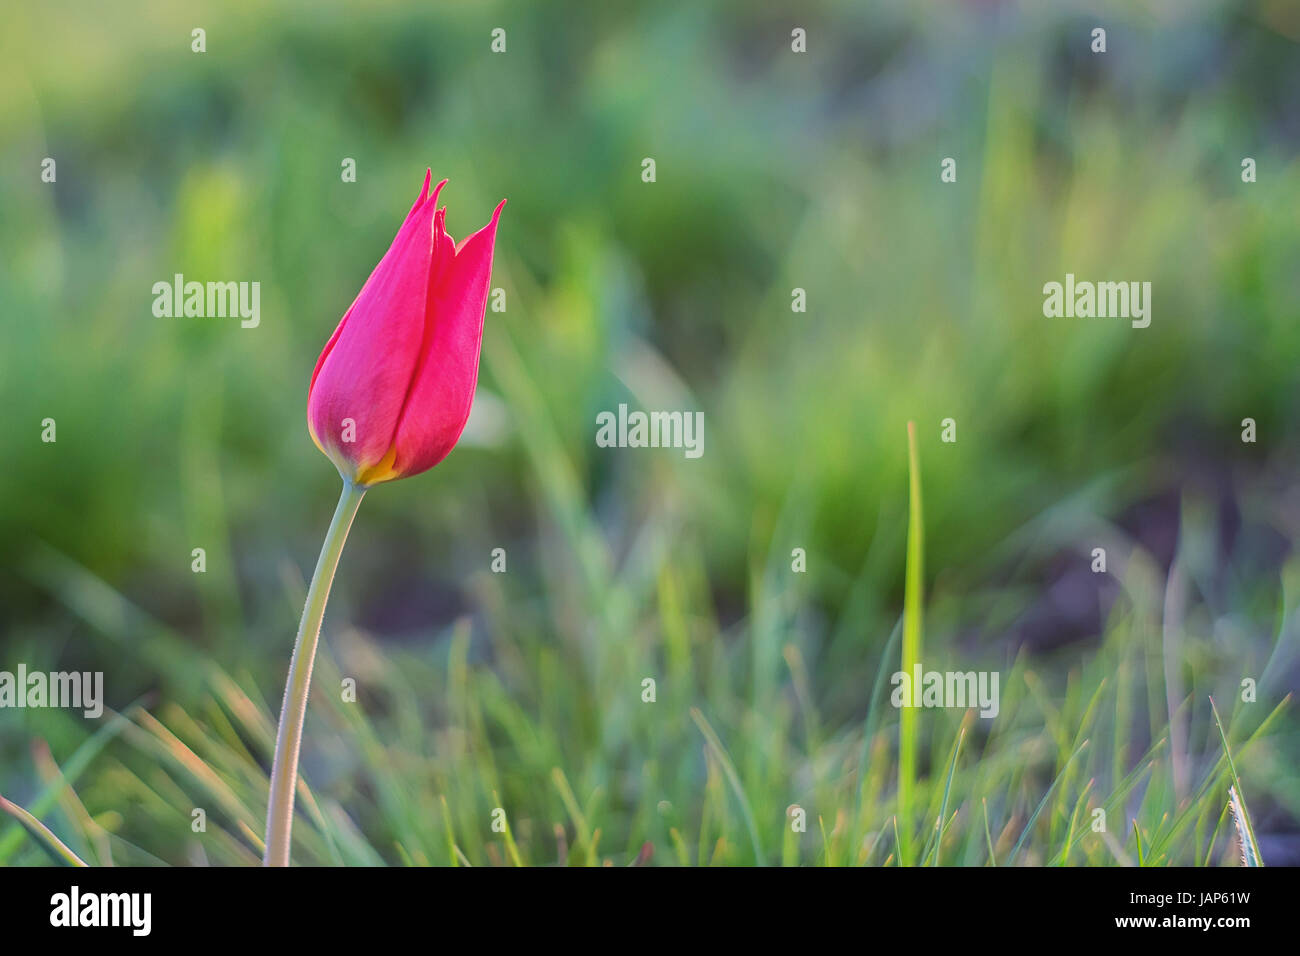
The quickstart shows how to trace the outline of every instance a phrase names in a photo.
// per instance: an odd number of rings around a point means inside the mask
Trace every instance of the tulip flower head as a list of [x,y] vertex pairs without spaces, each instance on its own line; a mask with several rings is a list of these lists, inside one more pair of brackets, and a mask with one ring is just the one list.
[[486,226],[456,244],[445,230],[445,209],[436,206],[445,179],[430,192],[431,172],[427,172],[423,188],[389,248],[336,328],[317,361],[309,390],[307,417],[311,438],[349,483],[362,487],[418,474],[438,464],[455,446],[467,421],[475,392],[497,224],[505,199],[496,208]]

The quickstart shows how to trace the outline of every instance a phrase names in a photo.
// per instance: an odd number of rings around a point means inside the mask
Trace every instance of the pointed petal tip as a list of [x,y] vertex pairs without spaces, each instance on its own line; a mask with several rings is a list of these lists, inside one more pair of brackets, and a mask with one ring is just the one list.
[[490,244],[494,244],[500,214],[506,203],[504,197],[496,207],[489,221],[477,231],[467,236],[456,244],[456,254],[460,254],[472,240],[481,241],[480,237],[485,238]]
[[496,206],[488,223],[479,231],[482,232],[491,232],[494,236],[501,213],[507,201],[504,197]]
[[447,184],[448,180],[447,179],[443,179],[434,187],[430,195],[430,199],[436,210],[437,199],[443,187]]
[[496,206],[488,223],[483,227],[482,232],[490,232],[494,239],[500,215],[506,204],[507,201],[504,197]]
[[[408,220],[419,212],[426,204],[430,197],[430,184],[432,180],[432,174],[431,169],[427,169],[420,193],[407,215]],[[433,195],[435,198],[442,184],[438,184],[440,185],[434,190]]]

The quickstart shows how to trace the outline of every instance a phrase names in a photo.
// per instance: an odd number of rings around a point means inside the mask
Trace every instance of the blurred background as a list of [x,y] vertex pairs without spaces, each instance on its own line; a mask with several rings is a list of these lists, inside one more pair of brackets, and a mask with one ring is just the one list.
[[[942,3],[134,3],[12,6],[0,46],[0,404],[1,670],[102,670],[109,713],[93,722],[70,710],[0,711],[0,788],[96,863],[248,863],[259,857],[271,739],[304,592],[339,486],[305,429],[306,389],[317,354],[390,241],[431,166],[457,240],[482,225],[505,196],[493,281],[508,306],[487,316],[479,394],[465,440],[434,472],[368,494],[345,552],[324,629],[301,768],[315,798],[300,804],[295,860],[324,863],[631,862],[650,842],[653,862],[890,862],[898,721],[880,685],[897,667],[907,522],[907,421],[916,421],[925,501],[925,666],[1001,672],[1001,717],[965,723],[942,862],[1120,862],[1138,860],[1130,817],[1148,842],[1146,861],[1234,863],[1220,745],[1207,697],[1223,715],[1266,863],[1300,862],[1300,735],[1288,694],[1300,686],[1297,646],[1300,414],[1300,9],[1294,2]],[[595,415],[618,406],[705,412],[704,454],[595,447]],[[1152,282],[1152,322],[1044,318],[1042,286],[1065,277]],[[262,321],[154,317],[152,285],[179,273],[195,281],[259,281]],[[921,721],[923,800],[936,806],[962,713],[928,711]],[[0,823],[0,863],[42,862],[37,845]],[[1093,805],[1109,809],[1113,836],[1082,833]],[[809,832],[791,834],[786,807],[808,808]],[[491,830],[493,808],[506,808],[511,834]],[[957,182],[939,182],[944,157],[957,159]],[[357,703],[340,700],[342,678],[357,680]],[[1095,26],[1107,29],[1106,53],[1090,52]],[[1107,548],[1108,572],[1090,570],[1095,547]],[[1255,159],[1259,181],[1242,183],[1242,158]],[[506,549],[507,572],[490,571],[492,549]]]

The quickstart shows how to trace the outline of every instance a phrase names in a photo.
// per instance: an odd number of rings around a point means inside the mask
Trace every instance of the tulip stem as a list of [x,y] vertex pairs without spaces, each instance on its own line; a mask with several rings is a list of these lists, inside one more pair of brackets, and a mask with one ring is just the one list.
[[366,489],[345,479],[343,490],[324,541],[308,592],[292,656],[281,712],[271,776],[266,835],[264,866],[288,866],[299,755],[312,671],[323,617],[331,586],[348,533]]

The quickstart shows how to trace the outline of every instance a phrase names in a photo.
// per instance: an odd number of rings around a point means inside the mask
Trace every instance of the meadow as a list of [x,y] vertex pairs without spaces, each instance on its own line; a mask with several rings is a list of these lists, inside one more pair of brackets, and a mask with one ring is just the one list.
[[[308,437],[303,414],[314,362],[433,167],[455,238],[479,227],[505,196],[493,275],[505,310],[488,310],[475,410],[459,447],[432,472],[367,493],[327,611],[306,728],[292,859],[302,865],[1220,865],[1300,863],[1300,558],[1300,306],[1300,14],[1275,0],[1173,4],[859,3],[594,3],[178,5],[148,0],[123,11],[61,0],[9,10],[0,49],[0,409],[0,670],[103,672],[105,711],[0,708],[0,793],[31,818],[0,823],[0,865],[39,865],[71,854],[92,865],[254,865],[261,859],[271,753],[293,635],[339,478]],[[1149,282],[1148,323],[1044,314],[1044,285],[1066,279]],[[703,451],[602,446],[597,429],[619,406],[703,414]],[[155,313],[153,288],[174,278],[260,283],[259,322]],[[998,674],[999,709],[893,707],[892,674],[925,670]],[[1098,21],[1108,30],[1105,54],[1088,46]]]

